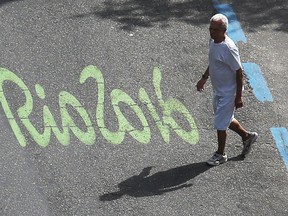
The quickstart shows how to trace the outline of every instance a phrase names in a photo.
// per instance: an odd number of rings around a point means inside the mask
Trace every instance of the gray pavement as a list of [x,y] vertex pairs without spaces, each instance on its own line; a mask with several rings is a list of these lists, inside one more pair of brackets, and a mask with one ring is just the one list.
[[[216,135],[212,125],[211,87],[210,83],[202,94],[196,92],[195,85],[207,66],[209,18],[215,13],[212,2],[205,0],[178,1],[128,0],[115,1],[87,0],[63,1],[49,0],[18,0],[12,1],[0,1],[0,57],[0,64],[7,77],[2,83],[4,73],[1,73],[0,140],[0,215],[6,216],[27,215],[31,216],[78,215],[172,215],[288,215],[288,199],[287,170],[270,132],[270,127],[288,127],[287,102],[287,78],[287,11],[288,3],[284,0],[230,1],[248,39],[247,43],[238,43],[243,62],[255,62],[260,66],[273,96],[273,102],[259,103],[251,90],[244,91],[245,107],[236,112],[237,118],[250,130],[259,132],[260,138],[246,158],[238,157],[242,149],[241,139],[229,131],[226,150],[230,161],[218,167],[209,167],[204,163],[216,149]],[[90,72],[98,75],[96,79],[90,77],[84,83],[79,79]],[[182,111],[169,114],[171,107]],[[168,101],[173,101],[177,104],[168,108]],[[101,72],[96,72],[90,65],[97,67]],[[150,101],[144,100],[145,91]],[[192,135],[183,131],[195,131]],[[175,126],[166,126],[165,121]],[[119,123],[122,129],[117,133]]]

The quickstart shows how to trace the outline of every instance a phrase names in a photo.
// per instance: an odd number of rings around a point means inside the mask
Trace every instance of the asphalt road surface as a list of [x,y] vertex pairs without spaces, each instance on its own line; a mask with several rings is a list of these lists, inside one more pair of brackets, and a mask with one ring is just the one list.
[[259,132],[259,139],[246,159],[239,156],[242,149],[241,139],[229,131],[226,149],[229,159],[227,163],[217,167],[208,167],[205,162],[215,150],[217,145],[216,134],[212,124],[211,85],[208,81],[205,91],[201,93],[196,91],[195,85],[207,67],[208,60],[209,20],[216,10],[211,0],[56,0],[0,0],[0,101],[0,215],[6,216],[123,215],[161,215],[165,216],[208,215],[288,215],[288,179],[285,159],[281,156],[271,133],[271,128],[288,128],[287,102],[288,34],[287,16],[288,4],[287,0],[225,1],[231,4],[247,38],[247,42],[237,42],[241,55],[242,62],[252,62],[260,66],[274,101],[259,101],[247,83],[244,93],[245,106],[236,112],[237,117],[248,130]]

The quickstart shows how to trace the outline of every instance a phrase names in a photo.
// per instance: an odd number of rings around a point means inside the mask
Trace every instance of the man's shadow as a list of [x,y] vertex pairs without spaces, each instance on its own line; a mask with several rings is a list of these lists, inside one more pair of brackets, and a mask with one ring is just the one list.
[[187,182],[192,179],[211,168],[211,166],[207,165],[206,162],[200,162],[179,167],[156,173],[150,176],[149,177],[150,172],[153,167],[147,167],[142,170],[140,174],[131,177],[125,180],[118,184],[119,190],[111,193],[104,194],[99,197],[101,201],[110,201],[115,200],[120,198],[124,195],[128,195],[134,197],[138,197],[160,195],[169,192],[188,187],[192,186],[192,184]]

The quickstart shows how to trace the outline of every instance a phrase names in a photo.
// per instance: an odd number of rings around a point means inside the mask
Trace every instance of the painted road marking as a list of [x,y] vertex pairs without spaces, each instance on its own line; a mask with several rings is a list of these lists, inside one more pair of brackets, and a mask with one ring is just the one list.
[[272,128],[270,129],[271,131],[277,146],[280,153],[283,159],[286,166],[287,171],[288,169],[288,133],[286,128],[282,127],[278,128]]
[[212,0],[213,5],[216,10],[220,13],[225,15],[228,19],[229,23],[228,27],[227,32],[229,36],[235,43],[241,41],[245,43],[247,42],[247,39],[242,29],[240,24],[237,19],[235,12],[234,12],[232,7],[231,4],[227,3],[222,4],[222,3],[219,2],[219,0]]
[[[33,107],[34,101],[39,99],[45,102],[46,95],[43,87],[39,84],[35,85],[36,95],[33,95],[23,80],[14,73],[4,68],[0,68],[0,104],[20,145],[26,147],[26,139],[20,128],[19,122],[16,119],[20,120],[22,124],[37,144],[42,147],[48,147],[53,133],[57,140],[63,145],[69,145],[71,132],[83,143],[87,145],[91,145],[96,143],[96,137],[94,125],[88,112],[78,99],[72,94],[67,91],[61,90],[58,95],[58,101],[60,109],[61,126],[57,124],[53,113],[50,109],[48,104],[44,104],[42,114],[44,124],[36,127],[34,122],[30,121],[30,115],[34,111]],[[79,82],[84,85],[88,79],[93,80],[96,86],[95,98],[97,102],[95,113],[96,124],[104,138],[111,144],[119,144],[123,143],[124,137],[128,134],[140,143],[147,144],[151,141],[151,130],[145,115],[142,109],[130,95],[120,89],[113,89],[110,93],[110,97],[114,113],[116,116],[118,124],[118,131],[112,130],[106,127],[105,114],[107,111],[105,105],[105,100],[107,92],[105,89],[105,80],[101,71],[96,66],[90,65],[83,69],[80,75]],[[170,143],[170,132],[174,131],[179,137],[188,143],[193,144],[197,144],[199,140],[199,134],[196,124],[192,115],[183,103],[176,98],[170,97],[164,101],[161,85],[162,74],[159,68],[155,67],[153,71],[153,84],[161,114],[155,106],[157,103],[153,102],[145,89],[141,86],[138,92],[138,97],[142,105],[146,106],[160,132],[165,143]],[[8,82],[14,83],[24,94],[26,104],[19,106],[15,113],[11,110],[9,101],[7,99],[7,92],[4,84]],[[127,119],[119,104],[126,104],[139,120],[141,126],[137,127]],[[79,128],[76,123],[74,118],[69,114],[68,108],[76,111],[84,124],[85,129]],[[185,128],[178,124],[172,114],[178,112],[188,124],[189,129]],[[44,129],[39,131],[39,127]]]
[[273,98],[272,95],[267,85],[266,81],[260,68],[257,64],[249,62],[246,63],[243,63],[243,66],[246,73],[248,77],[249,81],[250,84],[253,89],[254,94],[258,100],[262,102],[267,101],[273,102]]

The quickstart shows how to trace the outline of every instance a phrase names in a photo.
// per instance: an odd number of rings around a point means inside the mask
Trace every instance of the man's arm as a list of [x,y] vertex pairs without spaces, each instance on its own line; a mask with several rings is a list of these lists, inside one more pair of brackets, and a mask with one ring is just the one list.
[[237,86],[236,90],[235,107],[237,109],[243,107],[242,93],[243,85],[243,72],[242,68],[241,68],[236,71],[236,82]]
[[204,86],[209,76],[209,66],[208,66],[205,72],[202,76],[200,80],[198,82],[196,86],[197,87],[197,91],[203,92],[202,91],[204,90]]

